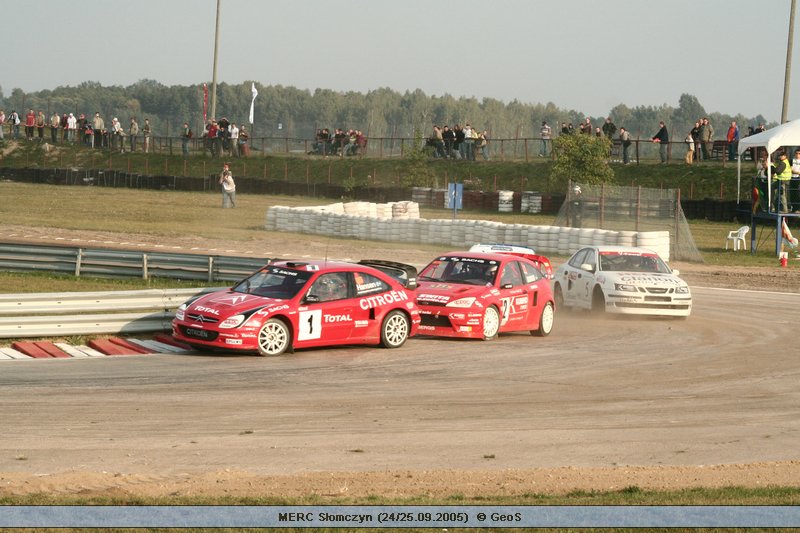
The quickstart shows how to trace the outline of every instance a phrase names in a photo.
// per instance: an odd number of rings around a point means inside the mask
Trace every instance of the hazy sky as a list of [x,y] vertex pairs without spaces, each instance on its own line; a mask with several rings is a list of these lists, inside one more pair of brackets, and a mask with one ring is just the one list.
[[[507,102],[548,103],[594,116],[605,115],[614,105],[677,105],[682,92],[696,96],[707,111],[781,119],[790,0],[483,0],[433,1],[337,0],[222,0],[218,81],[232,83],[254,80],[264,84],[364,92],[385,86],[398,91],[421,89],[428,95],[491,97]],[[94,80],[104,85],[128,85],[146,77],[168,85],[188,85],[210,81],[212,76],[216,0],[5,0],[0,86],[7,97],[16,86],[28,92]],[[795,44],[789,119],[800,117],[800,52]]]

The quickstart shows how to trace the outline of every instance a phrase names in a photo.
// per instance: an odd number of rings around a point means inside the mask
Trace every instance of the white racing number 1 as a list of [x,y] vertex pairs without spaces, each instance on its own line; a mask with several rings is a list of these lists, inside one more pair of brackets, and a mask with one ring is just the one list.
[[322,321],[322,309],[307,311],[301,311],[299,314],[299,319],[298,323],[299,329],[297,337],[299,341],[318,339],[321,337],[322,329],[321,325]]

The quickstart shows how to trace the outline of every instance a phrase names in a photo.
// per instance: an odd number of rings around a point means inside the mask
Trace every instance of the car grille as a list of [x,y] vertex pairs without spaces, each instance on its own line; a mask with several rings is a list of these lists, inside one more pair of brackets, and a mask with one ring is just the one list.
[[186,318],[192,322],[196,322],[214,324],[218,323],[220,320],[214,317],[210,317],[199,314],[185,314]]
[[417,299],[417,304],[420,305],[434,307],[443,307],[446,305],[445,303],[430,301],[419,299]]
[[689,309],[689,305],[685,303],[681,304],[668,304],[666,305],[662,303],[638,303],[620,302],[616,302],[614,306],[622,308],[643,309],[656,309],[685,310]]
[[447,316],[427,314],[421,314],[421,325],[425,326],[440,327],[452,327],[450,320]]
[[181,325],[179,326],[181,331],[185,337],[207,341],[212,341],[216,340],[218,336],[218,332],[214,331],[207,330],[189,327]]

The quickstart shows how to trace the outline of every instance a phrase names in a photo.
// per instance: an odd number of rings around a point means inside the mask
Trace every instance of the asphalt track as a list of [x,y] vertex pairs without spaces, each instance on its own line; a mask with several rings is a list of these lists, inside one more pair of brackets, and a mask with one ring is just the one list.
[[524,334],[505,335],[492,342],[415,338],[398,350],[362,347],[307,350],[274,358],[226,354],[168,355],[5,361],[0,366],[0,472],[56,473],[71,469],[165,475],[237,468],[260,474],[288,474],[318,471],[346,471],[526,468],[568,466],[661,465],[704,465],[796,460],[800,435],[800,308],[797,294],[754,292],[693,287],[694,309],[688,320],[593,316],[582,312],[557,312],[554,334],[544,339]]

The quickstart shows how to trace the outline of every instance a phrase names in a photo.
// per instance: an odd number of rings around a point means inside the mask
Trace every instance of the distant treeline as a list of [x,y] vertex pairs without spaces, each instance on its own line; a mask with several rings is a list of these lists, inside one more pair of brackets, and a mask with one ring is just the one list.
[[[258,94],[255,104],[253,136],[313,139],[316,130],[322,128],[360,129],[369,137],[412,138],[417,131],[423,136],[429,135],[433,124],[449,125],[469,123],[481,130],[487,129],[492,139],[538,138],[542,121],[547,121],[557,134],[562,122],[572,123],[577,127],[587,116],[578,111],[558,108],[554,103],[524,103],[516,100],[506,103],[496,99],[427,95],[421,90],[401,93],[388,88],[382,88],[364,93],[335,91],[327,89],[305,90],[277,85],[266,86],[256,83]],[[155,81],[145,79],[129,86],[105,86],[87,80],[76,87],[65,87],[28,93],[16,88],[6,97],[0,88],[0,106],[8,115],[12,108],[24,116],[26,109],[42,110],[49,116],[54,112],[92,115],[99,111],[108,125],[115,116],[126,126],[131,116],[150,119],[156,136],[177,136],[182,122],[188,122],[198,133],[202,128],[204,93],[202,84],[167,86]],[[715,139],[723,139],[731,121],[736,120],[744,137],[748,127],[763,123],[768,127],[772,126],[760,115],[754,117],[708,112],[694,95],[681,94],[677,107],[666,105],[629,107],[622,103],[610,109],[606,116],[590,118],[594,126],[601,126],[609,115],[618,128],[624,126],[634,137],[649,138],[657,132],[659,120],[665,121],[675,141],[682,140],[697,118],[707,116],[715,128]],[[251,98],[251,81],[235,85],[222,83],[217,86],[217,118],[225,117],[236,123],[247,122]]]

